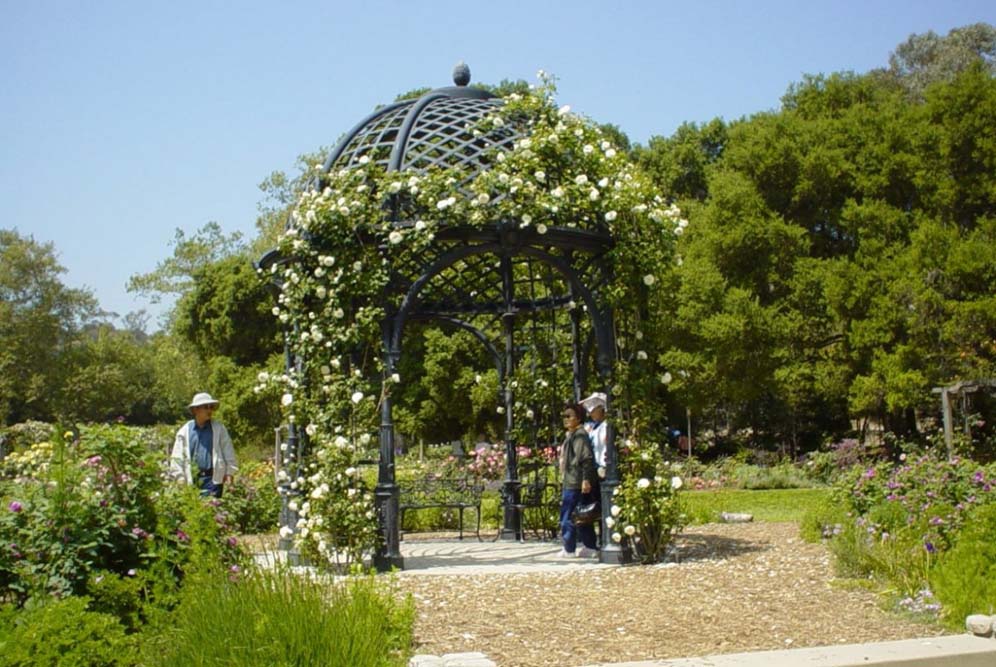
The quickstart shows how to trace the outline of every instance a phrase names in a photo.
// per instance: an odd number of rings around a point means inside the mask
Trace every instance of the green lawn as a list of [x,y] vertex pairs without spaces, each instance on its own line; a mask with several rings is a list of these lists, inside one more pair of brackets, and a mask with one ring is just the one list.
[[724,512],[748,513],[753,515],[755,521],[782,522],[793,521],[799,523],[807,512],[828,502],[830,490],[826,488],[809,488],[803,489],[752,490],[729,489],[694,491],[682,492],[682,497],[690,524],[698,524],[719,521],[719,513]]

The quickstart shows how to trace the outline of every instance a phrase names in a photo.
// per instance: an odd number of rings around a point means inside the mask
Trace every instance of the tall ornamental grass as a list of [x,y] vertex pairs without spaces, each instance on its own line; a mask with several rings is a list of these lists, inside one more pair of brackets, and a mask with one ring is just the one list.
[[336,581],[296,574],[284,567],[273,570],[256,570],[241,576],[204,576],[185,585],[182,601],[172,615],[171,624],[155,642],[148,646],[148,664],[175,667],[213,665],[234,667],[312,665],[331,667],[392,667],[405,665],[410,651],[415,610],[411,598],[399,598],[392,587],[386,587],[372,578],[344,578]]

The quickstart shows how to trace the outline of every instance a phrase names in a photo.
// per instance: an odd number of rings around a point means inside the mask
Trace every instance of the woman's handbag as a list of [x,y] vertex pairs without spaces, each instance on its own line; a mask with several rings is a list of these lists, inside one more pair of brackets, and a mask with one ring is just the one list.
[[592,525],[600,519],[600,504],[597,500],[593,502],[576,506],[572,513],[571,518],[575,526],[587,526]]

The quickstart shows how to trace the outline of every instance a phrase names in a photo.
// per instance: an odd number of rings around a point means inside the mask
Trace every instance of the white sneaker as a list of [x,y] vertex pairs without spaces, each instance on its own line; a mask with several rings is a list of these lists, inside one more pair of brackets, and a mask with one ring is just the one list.
[[577,554],[574,552],[567,552],[566,550],[562,549],[555,555],[559,558],[575,558]]
[[599,556],[599,549],[591,549],[583,545],[576,553],[577,557],[586,559],[589,558],[595,558]]

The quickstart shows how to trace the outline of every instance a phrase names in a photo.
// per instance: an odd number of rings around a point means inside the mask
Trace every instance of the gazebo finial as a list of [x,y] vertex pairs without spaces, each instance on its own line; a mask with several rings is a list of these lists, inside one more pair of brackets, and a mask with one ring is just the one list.
[[457,86],[464,87],[468,85],[471,79],[471,74],[469,66],[462,60],[455,65],[453,72],[453,81]]

